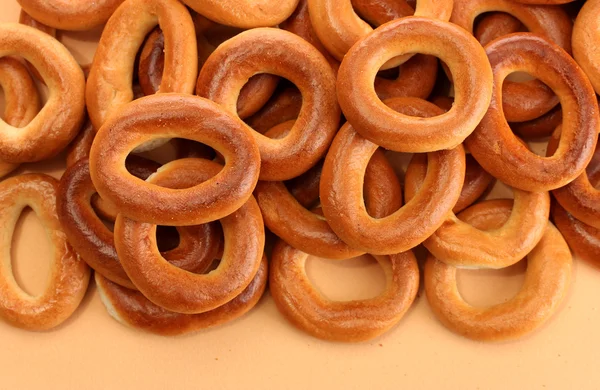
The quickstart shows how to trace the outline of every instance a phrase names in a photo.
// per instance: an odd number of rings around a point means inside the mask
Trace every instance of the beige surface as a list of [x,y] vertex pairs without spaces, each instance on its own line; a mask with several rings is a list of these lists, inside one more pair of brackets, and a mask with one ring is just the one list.
[[[386,335],[371,342],[354,345],[339,344],[320,341],[298,331],[281,317],[268,294],[250,314],[230,324],[183,337],[166,338],[144,333],[122,326],[109,317],[92,287],[80,308],[68,322],[56,330],[42,333],[32,333],[16,329],[0,322],[0,358],[1,388],[174,388],[186,387],[220,389],[262,388],[266,389],[309,388],[454,388],[458,389],[543,388],[596,388],[600,386],[597,361],[600,357],[600,313],[598,299],[600,272],[580,261],[576,261],[572,288],[559,313],[543,328],[518,342],[487,344],[469,341],[447,331],[434,317],[422,292],[412,308],[398,326]],[[325,294],[334,299],[365,298],[382,290],[383,273],[373,261],[359,259],[343,263],[314,259],[309,262],[308,273]],[[28,291],[35,293],[43,288],[49,258],[42,230],[30,212],[23,217],[14,240],[13,259],[18,279]],[[461,291],[469,302],[480,305],[499,302],[514,295],[522,283],[525,265],[521,263],[505,271],[463,271],[459,276]],[[18,7],[15,0],[0,0],[0,21],[17,21]],[[53,165],[39,164],[26,168],[36,170],[43,166],[58,177],[62,161]],[[78,61],[88,60],[86,45],[76,44]],[[69,48],[74,48],[70,34],[66,41]]]

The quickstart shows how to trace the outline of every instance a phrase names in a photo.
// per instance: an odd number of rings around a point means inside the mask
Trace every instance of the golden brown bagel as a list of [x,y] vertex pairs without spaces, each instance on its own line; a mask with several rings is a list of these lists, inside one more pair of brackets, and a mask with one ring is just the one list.
[[[286,31],[269,28],[260,28],[246,31],[227,41],[217,48],[206,62],[199,75],[196,93],[221,105],[229,112],[235,114],[238,96],[242,87],[251,76],[260,73],[270,73],[286,78],[297,86],[302,95],[303,103],[299,116],[289,134],[281,139],[272,139],[256,132],[252,132],[261,152],[260,180],[279,181],[291,179],[305,172],[317,163],[325,154],[339,126],[340,110],[336,100],[334,73],[324,57],[311,45],[299,37]],[[293,159],[294,163],[290,165],[289,160]]]
[[[121,266],[116,252],[113,233],[106,227],[94,211],[91,205],[92,197],[96,192],[89,174],[89,164],[85,158],[68,168],[62,176],[58,190],[57,212],[64,231],[69,241],[78,253],[94,270],[110,280],[125,287],[136,289]],[[219,249],[220,241],[219,232],[215,225],[205,224],[206,225],[183,227],[178,229],[180,239],[177,247],[163,254],[173,265],[192,272],[202,272],[211,265]],[[159,165],[139,157],[130,156],[127,166],[132,172],[143,180],[155,172]]]
[[84,114],[84,94],[85,82],[82,70],[65,47],[53,38],[33,28],[13,23],[0,24],[0,58],[11,55],[20,56],[28,61],[39,71],[49,90],[49,99],[36,116],[24,127],[16,128],[0,120],[0,161],[17,163],[38,161],[55,156],[75,137],[82,123]]
[[[0,222],[6,233],[2,235],[3,256],[0,266],[0,316],[16,327],[32,330],[46,330],[57,326],[70,317],[79,305],[87,289],[90,273],[88,266],[78,256],[67,241],[59,222],[56,209],[56,196],[58,181],[50,176],[39,174],[26,174],[7,179],[0,183]],[[16,223],[22,211],[30,206],[41,220],[51,244],[52,260],[47,285],[43,293],[37,296],[32,296],[22,290],[15,280],[11,264],[10,251],[12,238]]]
[[165,52],[164,77],[159,92],[193,93],[197,71],[197,52],[194,25],[188,10],[178,0],[128,0],[116,11],[105,26],[95,54],[86,88],[86,102],[89,115],[94,127],[99,130],[108,117],[133,100],[132,82],[134,69],[134,60],[147,34],[158,24],[165,35]]
[[[455,267],[468,268],[503,268],[518,262],[537,245],[545,231],[550,209],[550,195],[546,192],[528,192],[514,189],[515,199],[514,206],[507,222],[495,230],[483,231],[458,219],[453,212],[448,214],[445,221],[423,244],[437,259]],[[427,158],[423,155],[414,155],[407,169],[405,177],[405,198],[409,202],[420,189],[427,173]]]
[[134,328],[165,336],[181,335],[226,323],[242,316],[256,305],[264,293],[268,277],[268,262],[264,255],[260,267],[251,283],[236,297],[222,306],[207,312],[196,314],[184,314],[171,312],[151,302],[140,292],[128,289],[112,282],[96,273],[95,278],[100,297],[110,315],[119,322]]
[[[346,259],[362,255],[365,252],[350,247],[335,234],[323,216],[311,211],[312,202],[304,204],[294,197],[283,182],[270,182],[260,181],[255,191],[255,195],[261,210],[266,227],[293,247],[311,255],[332,259]],[[402,198],[400,184],[392,167],[387,160],[382,150],[378,149],[370,160],[365,173],[364,194],[367,212],[375,218],[382,218],[394,212],[402,206]],[[320,173],[315,183],[318,190]],[[308,186],[314,184],[309,181]]]
[[[139,99],[127,105],[116,115],[111,117],[96,135],[90,154],[90,171],[94,185],[101,197],[113,202],[123,215],[136,220],[171,226],[197,225],[219,219],[238,209],[250,198],[258,180],[260,165],[260,154],[249,128],[239,119],[228,113],[215,103],[197,96],[172,94],[158,94]],[[127,171],[124,164],[128,153],[145,142],[163,138],[184,138],[200,142],[212,147],[224,156],[225,166],[214,178],[190,188],[180,189],[163,188],[133,177]]]
[[[40,110],[40,100],[38,92],[33,80],[28,72],[26,67],[17,60],[10,57],[0,58],[0,88],[4,91],[5,101],[4,113],[2,117],[8,125],[17,128],[23,127],[30,123]],[[0,178],[5,176],[17,168],[20,164],[14,164],[0,161]]]
[[399,322],[411,305],[417,294],[419,283],[419,271],[415,257],[411,251],[388,256],[374,256],[386,274],[386,290],[375,298],[342,302],[328,300],[313,287],[305,272],[305,262],[309,255],[290,246],[282,240],[278,240],[273,250],[269,280],[270,291],[277,307],[284,316],[297,327],[315,337],[333,341],[356,342],[372,339],[386,332]]
[[182,0],[185,4],[200,14],[215,22],[225,25],[248,29],[259,27],[268,27],[275,26],[288,18],[292,13],[298,4],[298,0]]
[[[188,314],[202,313],[219,307],[235,298],[251,283],[260,266],[264,248],[265,237],[263,221],[259,208],[254,198],[250,197],[246,203],[236,211],[220,220],[224,235],[224,252],[219,267],[210,273],[203,275],[194,274],[176,267],[168,263],[157,250],[156,235],[156,225],[135,221],[119,214],[115,223],[115,243],[121,264],[134,285],[152,302],[170,311]],[[199,159],[179,159],[165,165],[147,181],[170,188],[184,188],[194,186],[212,178],[221,171],[222,166],[215,162]]]
[[600,36],[600,25],[598,22],[598,14],[600,11],[600,1],[596,0],[588,0],[584,4],[579,13],[575,22],[572,35],[573,53],[574,58],[581,67],[588,77],[594,88],[596,93],[600,94],[600,56],[597,49]]
[[[414,198],[394,213],[384,218],[376,219],[368,215],[364,205],[363,194],[363,185],[367,164],[379,146],[359,135],[348,122],[341,128],[333,142],[325,160],[321,178],[321,202],[326,219],[335,233],[350,246],[371,254],[390,254],[403,252],[420,244],[440,226],[459,198],[465,175],[465,154],[462,146],[449,150],[428,153],[430,168],[427,173],[424,186]],[[424,117],[439,114],[443,111],[431,103],[414,98],[397,98],[386,101],[390,108],[406,114]]]
[[[528,261],[525,281],[519,293],[507,302],[484,308],[474,307],[465,302],[457,288],[456,273],[457,269],[438,260],[431,254],[425,264],[425,275],[424,279],[425,289],[430,306],[437,317],[450,330],[471,339],[485,341],[498,341],[518,338],[538,328],[556,312],[570,285],[572,258],[567,244],[557,229],[548,221],[545,233],[538,244],[527,257]],[[494,229],[504,224],[511,213],[511,200],[492,200],[475,205],[461,213],[461,218],[480,229]]]
[[[391,150],[406,152],[426,152],[452,148],[458,145],[474,130],[488,107],[492,89],[492,73],[484,51],[476,40],[462,29],[450,23],[419,17],[406,17],[381,26],[354,46],[345,57],[338,73],[337,88],[339,103],[348,121],[362,136],[379,145]],[[455,96],[454,106],[449,112],[426,119],[413,117],[396,112],[385,105],[378,97],[373,86],[375,76],[383,63],[394,56],[415,52],[437,56],[449,66],[454,78]],[[472,65],[465,68],[465,62]]]
[[66,30],[88,30],[101,25],[107,21],[124,0],[99,0],[93,1],[79,0],[75,1],[71,0],[18,0],[18,2],[24,10],[34,18],[47,25],[57,29]]
[[[351,0],[308,0],[311,21],[317,35],[328,50],[334,57],[341,61],[354,44],[370,34],[373,30],[371,26],[360,18],[353,9]],[[438,19],[444,21],[448,21],[452,11],[453,1],[418,0],[414,14],[416,16]],[[400,55],[410,53],[406,52],[391,56],[381,63],[377,70],[388,60]],[[390,65],[398,65],[404,61],[400,60],[390,63]],[[421,52],[421,50],[414,50],[411,54],[415,52]]]
[[[540,35],[563,48],[567,53],[571,53],[571,42],[572,22],[566,11],[559,7],[550,7],[520,4],[510,0],[462,0],[456,2],[450,21],[473,33],[476,18],[485,13],[495,11],[505,12],[517,18],[529,31]],[[503,85],[503,99],[504,113],[507,120],[511,122],[521,122],[534,119],[548,112],[559,103],[559,99],[548,86],[537,79],[524,82],[516,82],[506,81]]]
[[[547,191],[561,187],[573,180],[583,171],[590,160],[596,145],[597,135],[600,128],[598,106],[593,88],[579,67],[565,51],[541,37],[527,33],[518,33],[496,40],[487,46],[486,50],[494,71],[494,85],[492,101],[486,114],[471,136],[464,143],[484,169],[500,180],[513,187],[528,191]],[[563,134],[556,153],[550,157],[541,157],[530,151],[512,132],[504,116],[502,105],[502,86],[506,76],[515,71],[525,71],[538,78],[552,89],[561,100],[563,115]]]

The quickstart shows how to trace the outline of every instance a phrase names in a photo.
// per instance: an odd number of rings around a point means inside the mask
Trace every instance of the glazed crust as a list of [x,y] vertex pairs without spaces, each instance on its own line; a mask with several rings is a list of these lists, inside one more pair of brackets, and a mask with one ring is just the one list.
[[94,1],[76,0],[18,0],[18,2],[24,10],[34,18],[47,25],[57,29],[66,30],[88,30],[98,26],[106,22],[121,4],[125,0],[98,0]]
[[280,312],[292,323],[300,329],[318,338],[335,341],[356,342],[372,339],[386,332],[399,322],[411,305],[417,294],[419,283],[419,271],[416,259],[411,251],[389,256],[374,256],[386,273],[386,290],[376,298],[342,302],[329,300],[317,291],[308,279],[305,270],[305,263],[308,255],[288,245],[280,239],[274,247],[269,280],[271,294]]
[[259,27],[268,27],[275,26],[288,18],[296,8],[299,0],[184,0],[184,3],[188,6],[209,19],[221,24],[231,26],[248,29]]

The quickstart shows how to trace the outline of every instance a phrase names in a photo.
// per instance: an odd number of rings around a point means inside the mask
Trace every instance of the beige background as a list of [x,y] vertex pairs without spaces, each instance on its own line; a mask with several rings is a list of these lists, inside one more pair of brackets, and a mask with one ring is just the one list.
[[[580,261],[576,261],[572,288],[559,313],[540,330],[517,342],[490,344],[473,342],[448,332],[434,317],[422,292],[412,308],[398,326],[382,337],[371,342],[349,345],[320,341],[296,330],[278,312],[268,293],[251,313],[233,323],[187,336],[172,338],[159,337],[124,327],[108,316],[94,289],[90,289],[83,303],[73,317],[58,329],[41,333],[25,332],[0,322],[0,371],[2,388],[177,388],[188,387],[218,389],[263,388],[267,389],[344,388],[454,388],[458,389],[543,388],[596,388],[600,386],[598,365],[600,342],[599,271]],[[367,298],[382,289],[383,273],[373,261],[364,258],[342,262],[311,259],[308,265],[309,276],[326,295],[333,299]],[[19,282],[30,294],[43,290],[50,257],[42,229],[32,212],[25,212],[14,239],[13,262]],[[505,271],[460,271],[460,290],[468,301],[477,305],[496,303],[514,296],[522,284],[525,265],[520,263]],[[63,40],[80,62],[91,60],[91,42],[98,33],[65,35]],[[15,0],[0,0],[0,21],[17,21],[19,8]],[[63,164],[61,156],[56,162],[30,165],[21,170],[45,171],[59,177]],[[495,195],[507,193],[506,187],[494,190]]]

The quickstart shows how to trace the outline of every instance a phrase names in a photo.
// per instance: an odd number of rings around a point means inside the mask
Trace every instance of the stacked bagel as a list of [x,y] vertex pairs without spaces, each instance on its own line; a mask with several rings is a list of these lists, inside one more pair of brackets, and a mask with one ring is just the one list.
[[[109,314],[125,325],[163,335],[178,335],[217,325],[242,316],[258,304],[267,286],[280,312],[298,328],[320,339],[364,342],[396,327],[418,295],[421,279],[432,311],[447,328],[468,338],[493,341],[518,338],[538,328],[557,311],[571,284],[572,254],[592,263],[600,262],[600,163],[598,152],[600,60],[594,49],[600,42],[600,0],[577,1],[519,0],[270,0],[248,1],[184,0],[108,0],[58,7],[55,0],[17,0],[22,7],[20,24],[0,24],[0,83],[7,99],[0,134],[0,219],[11,233],[23,208],[30,205],[41,218],[54,244],[51,283],[40,297],[29,296],[15,283],[8,250],[0,264],[0,315],[15,326],[37,331],[58,326],[76,310],[87,288],[92,268],[98,292]],[[386,288],[376,298],[339,302],[326,299],[309,280],[304,269],[309,255],[342,261],[368,253],[386,272]],[[524,285],[514,299],[488,308],[473,307],[460,296],[455,275],[460,268],[506,268],[526,258],[528,262]],[[59,30],[86,30],[104,26],[92,64],[79,64],[57,39]],[[11,174],[20,164],[54,158],[66,149],[66,169],[59,182],[43,174]],[[497,180],[513,189],[514,199],[484,200]],[[547,156],[536,155],[526,142],[548,138]],[[412,154],[406,168],[394,163],[396,153]],[[36,83],[48,87],[48,101],[42,106]],[[429,254],[420,264],[412,250],[422,245]],[[507,77],[517,71],[533,77],[519,82]],[[156,159],[157,151],[169,149],[169,159]],[[8,249],[13,233],[3,235]]]

